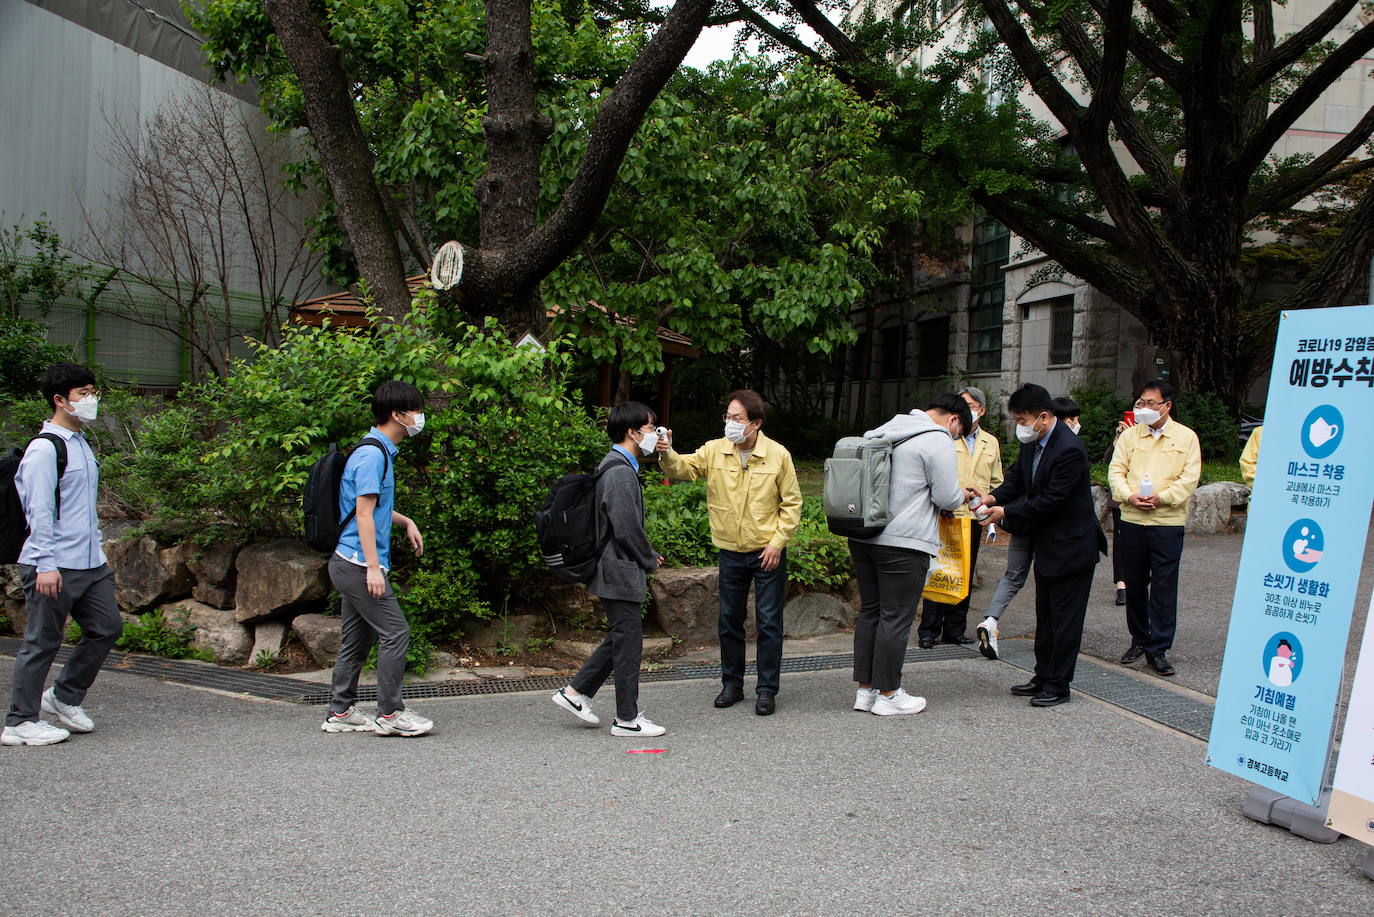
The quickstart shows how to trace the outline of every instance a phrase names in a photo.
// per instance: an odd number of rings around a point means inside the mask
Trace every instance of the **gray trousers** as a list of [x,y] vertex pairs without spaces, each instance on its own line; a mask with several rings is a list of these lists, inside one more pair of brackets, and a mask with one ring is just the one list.
[[860,590],[861,606],[854,625],[854,680],[860,684],[868,684],[882,691],[894,691],[901,686],[902,671],[911,628],[927,577],[931,555],[912,549],[870,544],[850,540],[849,545]]
[[1029,540],[1021,536],[1012,536],[1008,551],[1006,571],[996,586],[993,597],[987,609],[986,615],[999,620],[1009,604],[1024,586],[1027,580],[1032,562],[1032,552]]
[[329,560],[328,571],[331,582],[341,595],[341,644],[332,675],[332,699],[329,706],[330,713],[344,713],[355,703],[359,677],[374,642],[378,644],[377,665],[377,712],[383,716],[404,709],[401,691],[410,636],[409,626],[388,580],[383,598],[373,598],[366,588],[366,568],[352,563],[335,554]]
[[608,619],[609,633],[570,682],[575,691],[588,697],[594,697],[609,676],[614,675],[617,716],[620,721],[629,723],[638,716],[638,692],[643,643],[643,628],[640,603],[601,598],[601,606]]
[[59,569],[63,586],[54,600],[36,591],[37,568],[31,565],[20,565],[19,570],[26,601],[27,621],[23,643],[13,667],[11,705],[4,724],[12,726],[39,719],[41,698],[46,678],[61,642],[69,614],[81,628],[82,637],[54,683],[56,698],[66,704],[81,705],[113,645],[122,633],[123,623],[115,599],[115,579],[112,569],[107,565],[85,570]]

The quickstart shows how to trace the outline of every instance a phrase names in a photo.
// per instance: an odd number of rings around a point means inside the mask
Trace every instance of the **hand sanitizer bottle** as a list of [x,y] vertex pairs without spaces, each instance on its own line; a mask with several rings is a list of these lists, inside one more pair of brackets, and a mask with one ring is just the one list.
[[1147,472],[1143,477],[1140,485],[1139,492],[1139,497],[1148,497],[1153,495],[1153,485]]

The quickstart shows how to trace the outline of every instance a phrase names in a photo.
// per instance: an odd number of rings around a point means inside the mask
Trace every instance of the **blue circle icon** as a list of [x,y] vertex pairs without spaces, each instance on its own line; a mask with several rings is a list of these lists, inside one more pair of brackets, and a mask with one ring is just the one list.
[[1291,525],[1283,537],[1282,546],[1283,559],[1290,569],[1298,573],[1305,573],[1313,569],[1322,558],[1324,551],[1324,535],[1317,523],[1310,519],[1300,519]]
[[1309,456],[1315,459],[1323,459],[1333,454],[1341,443],[1345,430],[1345,426],[1342,414],[1333,405],[1320,405],[1312,410],[1303,421],[1300,433],[1302,445]]
[[1300,641],[1294,634],[1287,632],[1280,632],[1273,635],[1265,645],[1262,661],[1263,670],[1267,679],[1277,687],[1287,687],[1297,681],[1303,666],[1303,653]]

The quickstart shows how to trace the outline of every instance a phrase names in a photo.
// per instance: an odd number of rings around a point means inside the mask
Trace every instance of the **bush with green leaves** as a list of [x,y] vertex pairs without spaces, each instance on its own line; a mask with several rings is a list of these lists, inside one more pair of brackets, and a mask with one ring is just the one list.
[[1084,442],[1090,461],[1095,462],[1101,461],[1115,437],[1116,429],[1123,418],[1123,412],[1130,409],[1133,402],[1133,396],[1118,394],[1111,384],[1096,377],[1087,383],[1071,390],[1070,395],[1080,406],[1080,437]]
[[453,637],[464,617],[488,617],[504,608],[529,572],[542,567],[532,519],[553,481],[571,470],[589,470],[607,448],[605,437],[567,389],[568,355],[555,346],[546,351],[514,347],[500,327],[459,324],[440,335],[427,316],[438,309],[432,294],[424,294],[404,321],[379,323],[368,332],[306,327],[287,328],[278,346],[256,345],[253,360],[236,364],[229,376],[187,388],[176,405],[147,420],[126,470],[138,486],[159,494],[164,514],[204,528],[227,528],[247,537],[300,537],[300,492],[310,467],[332,440],[349,447],[371,427],[370,396],[377,384],[390,378],[409,382],[427,394],[425,433],[403,445],[395,462],[398,510],[416,520],[426,540],[423,556],[415,559],[398,536],[393,542],[393,571],[416,618],[436,641]]
[[1227,461],[1235,458],[1240,450],[1237,418],[1217,395],[1209,392],[1184,391],[1177,394],[1173,410],[1177,420],[1192,429],[1197,434],[1203,459],[1207,461]]
[[145,614],[137,621],[127,621],[115,645],[117,649],[127,652],[140,653],[175,659],[195,658],[205,661],[214,661],[213,654],[206,650],[194,647],[191,643],[195,628],[176,614],[170,615],[160,609]]
[[39,383],[45,370],[54,363],[73,359],[70,346],[48,342],[45,325],[33,320],[0,314],[0,394],[12,398],[39,395]]

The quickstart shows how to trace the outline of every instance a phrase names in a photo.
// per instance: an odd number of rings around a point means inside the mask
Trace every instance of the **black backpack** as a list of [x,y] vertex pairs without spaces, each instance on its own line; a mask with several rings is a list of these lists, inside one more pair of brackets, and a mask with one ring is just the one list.
[[[0,459],[0,564],[15,564],[30,532],[14,481],[23,455],[20,449],[12,448],[9,454]],[[57,483],[55,490],[55,507],[54,520],[60,519],[61,505],[60,482],[67,464],[67,453],[66,442],[61,436],[51,433],[40,433],[29,445],[38,439],[45,439],[53,443],[56,453]]]
[[[339,450],[337,443],[330,443],[327,453],[312,465],[303,489],[302,503],[305,539],[311,548],[324,552],[335,552],[343,530],[356,514],[356,508],[349,511],[344,518],[340,519],[338,509],[341,482],[348,456]],[[383,480],[389,468],[389,453],[375,437],[366,437],[354,449],[370,446],[380,449],[384,459]]]
[[606,469],[614,466],[608,465],[591,474],[569,473],[553,484],[546,500],[535,516],[537,538],[544,561],[558,578],[567,582],[589,582],[595,572],[604,544],[597,531],[598,504],[596,497],[596,483]]

